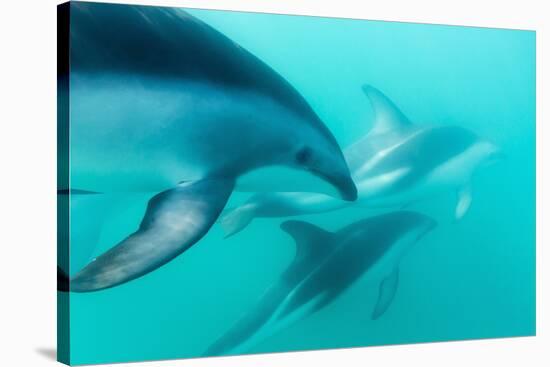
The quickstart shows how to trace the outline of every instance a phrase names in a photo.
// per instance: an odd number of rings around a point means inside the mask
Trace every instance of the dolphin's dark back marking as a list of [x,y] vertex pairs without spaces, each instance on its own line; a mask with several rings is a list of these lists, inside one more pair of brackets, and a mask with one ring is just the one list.
[[478,139],[475,134],[463,128],[456,126],[443,126],[427,130],[420,133],[378,162],[374,168],[368,172],[368,176],[374,176],[405,167],[410,165],[412,168],[409,173],[405,175],[394,184],[388,187],[383,194],[388,194],[394,191],[400,190],[412,185],[423,178],[438,165],[463,152],[473,145]]
[[[326,129],[304,98],[282,77],[271,68],[249,52],[210,26],[180,9],[164,7],[74,2],[71,5],[71,71],[103,74],[107,72],[128,73],[173,79],[198,80],[207,81],[215,85],[221,85],[257,91],[271,97],[311,121],[317,121],[322,129]],[[333,137],[327,130],[327,136]]]

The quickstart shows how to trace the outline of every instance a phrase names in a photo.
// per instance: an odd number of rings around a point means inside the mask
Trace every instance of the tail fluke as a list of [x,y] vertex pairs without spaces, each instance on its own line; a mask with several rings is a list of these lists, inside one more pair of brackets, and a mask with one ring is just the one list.
[[251,204],[246,204],[239,207],[233,209],[227,212],[220,221],[220,225],[221,225],[225,235],[225,239],[241,231],[250,224],[254,217],[255,213],[254,206]]

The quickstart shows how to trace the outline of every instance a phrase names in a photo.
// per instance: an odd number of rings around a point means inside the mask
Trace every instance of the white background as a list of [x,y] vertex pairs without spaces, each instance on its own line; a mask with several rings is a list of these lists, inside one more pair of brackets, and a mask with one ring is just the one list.
[[[2,93],[0,101],[0,220],[0,366],[55,366],[56,325],[55,244],[56,214],[55,210],[56,148],[56,0],[12,1],[2,2],[0,28],[0,86]],[[548,193],[543,189],[549,187],[547,159],[549,155],[548,74],[548,40],[550,21],[544,1],[464,0],[382,0],[362,1],[340,0],[325,1],[273,0],[144,1],[130,0],[135,3],[344,17],[530,29],[537,30],[537,273],[537,337],[354,349],[146,363],[142,366],[228,367],[269,366],[391,366],[395,365],[422,366],[462,366],[471,365],[532,366],[549,365],[542,360],[549,355],[548,293],[543,287],[548,288],[548,252],[544,247],[548,245]],[[502,198],[502,210],[506,210],[506,198]],[[187,332],[182,329],[182,339]]]

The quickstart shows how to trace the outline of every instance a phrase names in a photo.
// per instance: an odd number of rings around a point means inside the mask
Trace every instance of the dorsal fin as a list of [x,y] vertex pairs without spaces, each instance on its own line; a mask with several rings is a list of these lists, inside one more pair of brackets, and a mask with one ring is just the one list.
[[296,258],[302,258],[316,253],[320,254],[325,252],[324,250],[330,247],[334,234],[307,222],[294,220],[286,221],[281,224],[281,229],[289,234],[295,240],[297,249],[296,250]]
[[379,90],[369,85],[364,84],[362,88],[363,91],[369,100],[374,111],[374,121],[373,126],[369,134],[380,134],[389,132],[393,130],[406,128],[411,125],[411,123],[408,118],[404,115],[394,103]]

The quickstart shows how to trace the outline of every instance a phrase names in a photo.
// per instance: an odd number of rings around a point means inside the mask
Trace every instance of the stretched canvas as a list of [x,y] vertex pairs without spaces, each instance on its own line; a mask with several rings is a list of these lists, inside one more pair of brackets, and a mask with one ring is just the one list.
[[83,2],[68,2],[58,6],[58,359],[72,365],[183,358],[535,335],[535,32],[531,31]]

